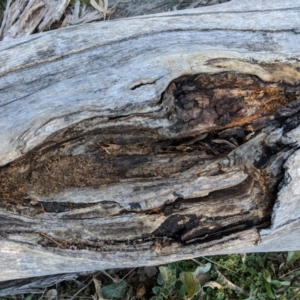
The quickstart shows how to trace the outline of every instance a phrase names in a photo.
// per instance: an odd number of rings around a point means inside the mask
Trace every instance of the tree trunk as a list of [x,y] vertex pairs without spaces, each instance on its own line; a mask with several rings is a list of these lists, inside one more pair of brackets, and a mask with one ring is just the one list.
[[242,252],[295,250],[300,248],[300,193],[299,188],[300,82],[300,0],[245,1],[233,0],[221,5],[156,15],[97,23],[42,33],[0,43],[0,126],[1,130],[0,159],[0,264],[5,272],[0,273],[0,281],[110,268],[155,265],[199,256]]

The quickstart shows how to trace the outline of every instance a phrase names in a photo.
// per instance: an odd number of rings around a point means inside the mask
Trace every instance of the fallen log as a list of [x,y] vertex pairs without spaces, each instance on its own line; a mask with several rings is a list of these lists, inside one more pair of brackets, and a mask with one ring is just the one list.
[[300,50],[300,1],[243,1],[237,0],[212,7],[76,26],[0,42],[0,200],[0,264],[5,271],[0,276],[3,287],[10,280],[113,268],[160,264],[205,255],[247,252],[296,250],[300,248],[299,170]]
[[6,8],[4,12],[3,11],[5,4],[0,2],[0,40],[6,40],[43,31],[50,30],[108,19],[117,19],[143,15],[152,14],[160,12],[175,10],[180,10],[199,6],[212,5],[229,1],[227,0],[189,0],[185,1],[179,0],[132,0],[118,1],[114,0],[106,1],[99,1],[91,0],[89,6],[85,5],[86,1],[77,0],[70,4],[70,0],[58,0],[54,2],[50,0],[8,0],[6,4]]

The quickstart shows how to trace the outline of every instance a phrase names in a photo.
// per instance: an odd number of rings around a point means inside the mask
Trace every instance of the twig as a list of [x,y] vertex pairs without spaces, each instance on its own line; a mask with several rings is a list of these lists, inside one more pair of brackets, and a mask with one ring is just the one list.
[[229,142],[230,141],[218,139],[213,139],[212,142],[219,144],[224,144],[228,145],[231,149],[235,149],[237,148],[234,144]]
[[93,281],[93,279],[91,279],[88,283],[76,292],[69,300],[73,300],[79,293],[90,285]]
[[202,140],[206,138],[208,134],[206,133],[202,134],[201,134],[190,140],[182,144],[183,145],[191,145],[200,140]]
[[137,268],[134,268],[126,274],[122,279],[123,280],[131,273]]
[[114,283],[118,283],[118,281],[112,277],[104,270],[100,270],[100,272],[101,272],[111,279]]
[[93,275],[91,280],[85,285],[76,292],[69,300],[73,300],[78,294],[86,288],[93,282],[93,278],[99,275],[100,272],[99,272],[97,273],[95,274],[97,275]]
[[294,272],[295,271],[300,270],[300,268],[297,268],[284,274],[280,276],[279,275],[279,279]]
[[52,175],[47,166],[45,164],[44,166],[45,168],[48,172],[50,176],[51,178],[52,176]]
[[238,286],[234,284],[229,280],[218,270],[216,266],[214,266],[214,268],[217,273],[221,279],[227,286],[230,289],[238,292],[247,296],[249,295],[249,293],[245,291],[245,290]]
[[62,248],[64,248],[64,246],[56,241],[52,238],[41,232],[37,232],[40,233],[38,234],[47,239],[48,239],[57,245]]

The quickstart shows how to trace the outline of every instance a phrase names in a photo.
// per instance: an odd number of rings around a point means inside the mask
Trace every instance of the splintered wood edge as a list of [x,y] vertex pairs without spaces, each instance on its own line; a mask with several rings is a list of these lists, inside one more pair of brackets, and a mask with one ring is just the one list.
[[7,6],[4,12],[2,24],[0,21],[0,40],[2,39],[6,41],[13,38],[24,36],[31,34],[38,28],[39,31],[42,31],[50,27],[52,23],[60,19],[70,2],[70,0],[61,0],[53,2],[54,1],[44,0],[43,2],[35,1],[23,1],[22,3],[16,2],[8,1],[9,6]]
[[[300,151],[297,150],[288,158],[284,166],[285,170],[284,183],[278,193],[276,201],[273,210],[271,228],[261,230],[261,245],[254,251],[266,251],[266,247],[270,251],[285,251],[299,250],[300,246],[300,242],[299,238],[300,232],[300,194],[299,185],[300,163]],[[298,127],[289,133],[287,138],[291,138],[294,143],[299,145],[300,136],[299,135],[300,129]]]

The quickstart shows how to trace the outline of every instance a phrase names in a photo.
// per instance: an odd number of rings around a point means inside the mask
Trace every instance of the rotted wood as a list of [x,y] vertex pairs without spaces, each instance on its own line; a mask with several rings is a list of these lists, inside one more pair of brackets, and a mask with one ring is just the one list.
[[[187,11],[87,25],[34,35],[0,43],[0,125],[1,133],[0,156],[0,262],[6,271],[0,274],[0,281],[111,268],[159,264],[198,256],[239,252],[299,250],[300,221],[298,182],[299,155],[300,65],[297,57],[300,49],[299,24],[300,3],[296,1],[246,1],[231,1],[222,5]],[[280,17],[283,22],[272,22]]]

